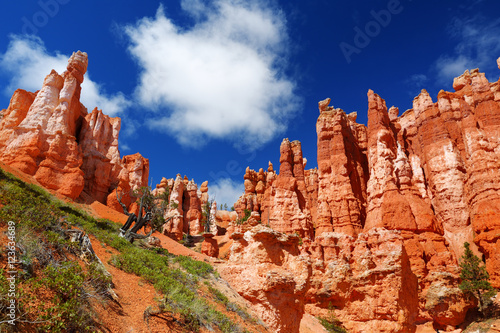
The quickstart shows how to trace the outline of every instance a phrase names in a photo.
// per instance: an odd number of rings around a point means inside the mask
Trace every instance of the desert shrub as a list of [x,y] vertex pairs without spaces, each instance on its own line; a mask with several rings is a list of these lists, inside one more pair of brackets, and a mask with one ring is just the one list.
[[248,209],[244,209],[244,215],[242,219],[242,222],[244,222],[248,220],[251,215],[251,211]]
[[328,316],[325,318],[320,317],[319,320],[322,325],[328,332],[333,333],[348,333],[348,332],[343,326],[339,319],[336,316],[334,311],[334,307],[333,307],[330,302],[328,309]]
[[200,277],[207,278],[211,274],[215,272],[213,268],[210,264],[201,261],[197,261],[189,257],[179,255],[174,260],[175,263],[179,263],[181,267],[189,273]]
[[89,276],[85,274],[80,266],[74,262],[62,262],[60,263],[50,263],[43,271],[43,277],[34,281],[33,285],[38,290],[45,288],[51,289],[55,297],[51,300],[45,300],[49,303],[47,307],[43,302],[39,305],[36,312],[39,317],[33,322],[40,322],[39,330],[47,332],[90,332],[95,331],[95,323],[93,319],[93,313],[87,301],[84,285]]
[[84,283],[84,289],[86,296],[91,296],[103,299],[104,298],[110,298],[109,289],[112,284],[112,279],[108,272],[103,271],[103,267],[95,262],[94,262],[87,266],[87,277]]

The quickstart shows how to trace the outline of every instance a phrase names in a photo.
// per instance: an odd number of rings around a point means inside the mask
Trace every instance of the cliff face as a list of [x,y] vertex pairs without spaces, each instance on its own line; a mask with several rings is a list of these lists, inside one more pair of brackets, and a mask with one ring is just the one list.
[[[299,142],[286,139],[281,144],[280,172],[247,170],[245,176],[245,193],[234,206],[240,217],[249,208],[274,237],[260,237],[262,226],[235,226],[233,236],[234,242],[229,265],[223,273],[261,312],[264,320],[278,314],[267,322],[278,331],[294,332],[296,317],[305,311],[315,315],[326,315],[329,303],[335,306],[337,315],[352,332],[414,332],[417,325],[431,324],[438,329],[451,330],[464,321],[467,310],[474,305],[458,290],[459,278],[458,258],[463,254],[463,243],[467,241],[483,254],[492,285],[500,288],[500,142],[500,81],[491,83],[476,69],[455,79],[453,85],[455,92],[440,91],[435,102],[424,89],[414,100],[413,108],[398,116],[399,110],[394,107],[388,109],[384,100],[372,91],[368,91],[368,126],[356,123],[356,114],[329,107],[330,99],[319,102],[320,114],[316,125],[318,140],[318,169],[305,170]],[[273,303],[273,287],[265,287],[266,293],[249,292],[255,287],[246,284],[265,285],[270,277],[259,273],[261,266],[278,273],[272,278],[287,282],[290,290],[278,303]],[[283,246],[282,236],[272,232],[279,232],[301,238],[300,244]],[[282,303],[292,304],[292,299],[296,299],[293,319],[280,307]],[[288,277],[290,269],[305,280]],[[293,285],[303,286],[299,294]],[[297,260],[306,260],[306,264],[297,264]]]
[[[79,51],[72,55],[68,62],[67,70],[61,75],[53,70],[45,79],[41,89],[34,93],[18,90],[14,93],[8,108],[2,112],[3,116],[0,122],[0,159],[5,163],[33,176],[45,187],[70,198],[88,202],[96,200],[106,203],[111,192],[118,186],[128,190],[147,185],[149,169],[148,161],[138,154],[121,158],[118,148],[118,136],[120,128],[120,119],[107,116],[96,108],[91,113],[79,102],[81,89],[88,62],[87,54]],[[129,167],[135,164],[140,160],[140,167]]]

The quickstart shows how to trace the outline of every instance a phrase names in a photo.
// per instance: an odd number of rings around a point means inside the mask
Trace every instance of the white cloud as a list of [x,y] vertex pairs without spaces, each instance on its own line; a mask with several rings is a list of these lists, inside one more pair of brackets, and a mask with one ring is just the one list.
[[123,141],[123,140],[119,142],[119,146],[121,151],[129,151],[131,150],[129,145],[124,142]]
[[494,73],[496,76],[496,60],[500,53],[500,20],[490,22],[484,19],[480,15],[472,18],[462,19],[457,18],[453,20],[449,27],[449,33],[451,37],[459,41],[454,49],[453,54],[446,54],[439,57],[434,66],[438,74],[438,80],[440,84],[450,84],[454,77],[461,75],[467,69],[479,68],[482,72],[486,72],[487,77],[495,80]]
[[[0,68],[4,71],[8,72],[11,76],[10,82],[6,88],[6,93],[11,94],[15,89],[20,88],[30,91],[35,91],[40,89],[44,79],[50,72],[54,68],[60,75],[66,70],[67,62],[70,56],[55,52],[55,54],[50,54],[46,49],[43,42],[40,38],[31,36],[19,36],[13,35],[5,53],[0,55]],[[95,107],[102,109],[105,114],[111,115],[115,115],[121,112],[128,107],[130,103],[126,100],[122,93],[111,95],[106,94],[98,83],[92,81],[87,72],[82,87],[81,101],[90,111]]]
[[113,95],[109,95],[103,92],[101,86],[96,82],[91,80],[87,72],[82,85],[81,101],[90,111],[96,107],[98,107],[98,109],[102,109],[105,114],[111,116],[115,116],[123,112],[126,108],[130,106],[131,104],[121,92],[119,92]]
[[37,37],[28,37],[12,36],[11,40],[5,53],[0,55],[0,68],[12,75],[9,85],[6,87],[11,94],[13,90],[20,88],[31,91],[35,91],[41,88],[44,78],[49,74],[52,69],[56,70],[58,73],[62,73],[66,68],[67,62],[69,57],[56,52],[55,55],[49,55],[46,50],[42,41]]
[[409,81],[410,82],[417,86],[421,86],[427,82],[428,80],[427,76],[424,74],[414,74],[410,76]]
[[409,86],[408,91],[409,96],[413,97],[418,95],[420,93],[421,89],[425,88],[426,84],[427,84],[429,79],[428,78],[425,74],[413,74],[404,82]]
[[234,204],[238,199],[245,191],[244,184],[236,182],[228,178],[221,178],[216,181],[215,184],[208,184],[209,190],[209,197],[217,202],[218,206],[226,204],[230,207],[234,205]]
[[154,18],[143,18],[134,25],[123,27],[130,40],[129,50],[142,69],[136,91],[138,102],[156,112],[149,121],[149,126],[175,136],[182,145],[201,146],[210,138],[228,139],[235,143],[257,147],[267,142],[286,128],[287,122],[298,109],[298,99],[294,94],[295,83],[283,75],[288,38],[283,15],[259,1],[216,0],[207,5],[198,0],[182,0],[182,8],[194,19],[194,24],[188,28],[177,27],[165,14],[161,5]]

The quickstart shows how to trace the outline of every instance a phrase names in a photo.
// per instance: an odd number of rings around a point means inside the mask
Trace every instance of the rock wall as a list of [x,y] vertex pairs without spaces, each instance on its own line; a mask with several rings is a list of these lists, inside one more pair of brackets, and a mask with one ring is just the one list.
[[[155,195],[167,192],[169,198],[168,209],[165,214],[165,218],[170,220],[164,226],[163,233],[168,236],[176,240],[182,240],[183,234],[192,235],[198,235],[204,232],[205,219],[203,215],[203,210],[208,201],[208,181],[202,183],[199,189],[197,184],[193,180],[189,180],[186,175],[183,179],[179,173],[175,179],[169,179],[163,178],[153,191]],[[217,212],[216,205],[214,215]]]
[[[81,87],[88,64],[87,53],[77,51],[70,57],[66,71],[61,76],[54,70],[46,77],[40,90],[34,93],[18,90],[14,92],[8,108],[2,111],[3,116],[0,122],[0,159],[5,163],[33,176],[45,187],[70,198],[85,202],[99,201],[103,203],[109,202],[110,206],[121,209],[116,201],[116,195],[111,192],[119,186],[127,190],[147,185],[149,169],[148,161],[138,154],[121,158],[118,148],[118,138],[120,127],[120,118],[111,118],[96,108],[90,114],[80,102]],[[130,168],[131,160],[134,165],[139,161],[140,166]],[[111,194],[115,199],[107,197]]]
[[[304,169],[306,161],[303,159],[301,145],[298,141],[291,142],[285,138],[280,147],[280,172],[276,175],[270,162],[267,173],[260,169],[258,173],[248,168],[244,176],[245,193],[233,206],[241,219],[245,214],[245,210],[252,211],[254,219],[272,227],[274,230],[290,234],[295,233],[303,237],[312,238],[314,231],[311,212],[312,203],[308,196],[308,185],[314,177],[309,174],[307,178]],[[309,188],[315,191],[313,183]]]
[[[500,288],[500,114],[500,81],[491,83],[476,69],[454,79],[454,92],[440,91],[435,103],[424,89],[413,101],[413,108],[400,115],[397,107],[387,108],[385,101],[372,91],[368,90],[368,126],[356,123],[356,114],[329,107],[330,99],[319,102],[320,113],[316,127],[318,138],[318,169],[305,170],[299,142],[285,139],[280,146],[280,172],[276,173],[270,165],[267,172],[247,170],[245,174],[245,193],[234,206],[241,219],[246,208],[261,219],[262,225],[272,229],[264,234],[273,236],[260,237],[262,226],[252,227],[253,222],[229,228],[234,242],[226,275],[231,282],[260,312],[263,320],[277,331],[294,332],[296,318],[306,311],[314,315],[326,315],[329,303],[334,305],[336,314],[351,332],[415,332],[417,324],[451,332],[464,321],[467,310],[474,305],[458,288],[459,272],[458,260],[463,252],[463,243],[467,241],[484,257],[492,286]],[[259,271],[260,265],[278,273],[277,278],[288,287],[277,285],[275,290],[267,284],[267,275]],[[306,277],[300,283],[306,290],[299,293],[291,287],[298,283],[288,272],[294,269],[297,276]],[[287,294],[280,302],[272,303],[270,294],[287,289]],[[295,246],[284,248],[282,240],[292,236],[301,238]],[[280,306],[289,306],[292,298],[296,298],[292,319]],[[301,258],[307,265],[291,264]],[[253,288],[263,288],[266,292],[258,292]]]
[[299,332],[300,320],[304,312],[305,294],[309,287],[312,270],[310,260],[306,257],[301,256],[298,249],[299,237],[295,235],[288,235],[275,231],[268,227],[262,225],[258,225],[244,233],[236,232],[231,235],[233,242],[230,258],[226,265],[219,266],[218,270],[223,278],[231,283],[234,289],[253,304],[256,312],[274,332]]

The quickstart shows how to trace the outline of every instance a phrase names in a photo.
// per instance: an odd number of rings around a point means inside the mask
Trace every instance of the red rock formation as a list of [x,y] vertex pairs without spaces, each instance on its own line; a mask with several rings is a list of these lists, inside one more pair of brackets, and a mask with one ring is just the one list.
[[404,247],[402,238],[399,232],[375,228],[361,234],[355,239],[343,233],[323,233],[316,239],[311,256],[313,263],[313,276],[311,280],[312,287],[308,292],[308,296],[313,302],[309,301],[307,306],[308,312],[318,315],[324,313],[329,303],[338,308],[337,315],[351,332],[391,332],[413,332],[418,311],[417,278],[411,271],[410,262]]
[[[7,109],[3,111],[3,117],[0,122],[0,159],[5,163],[35,177],[42,185],[68,197],[86,202],[97,200],[104,203],[107,199],[108,194],[118,186],[127,191],[138,186],[147,186],[148,167],[133,171],[127,165],[125,173],[118,149],[118,134],[120,127],[120,118],[109,118],[96,108],[92,113],[88,114],[86,109],[80,102],[81,85],[87,68],[88,61],[86,53],[78,51],[72,55],[68,62],[67,70],[61,75],[53,71],[45,78],[41,90],[35,93],[30,93],[20,89],[15,92]],[[121,210],[116,200],[110,199],[110,205]],[[130,158],[134,160],[140,160],[135,156]]]
[[286,233],[296,233],[302,237],[306,237],[311,238],[313,234],[313,228],[309,211],[306,205],[306,196],[307,194],[304,173],[304,164],[300,142],[296,141],[290,143],[289,139],[284,139],[280,148],[280,173],[272,183],[272,189],[271,193],[267,199],[267,205],[269,217],[268,222],[271,227],[275,230]]
[[272,169],[272,165],[270,163],[270,170],[272,171],[264,172],[262,168],[258,172],[251,170],[247,167],[244,177],[244,181],[245,191],[244,195],[240,197],[234,206],[235,210],[241,219],[245,214],[245,210],[254,211],[258,211],[266,221],[268,220],[269,212],[267,207],[269,206],[268,201],[271,192],[265,193],[267,189],[269,189],[276,175]]
[[168,210],[164,216],[168,221],[163,228],[163,233],[168,236],[176,240],[182,240],[183,234],[194,235],[201,234],[204,230],[204,222],[202,213],[203,206],[208,200],[208,181],[203,182],[199,190],[194,180],[189,181],[187,177],[183,178],[178,174],[175,180],[163,178],[160,184],[158,184],[152,194],[161,194],[168,190],[169,196]]
[[298,236],[282,234],[262,225],[258,225],[244,234],[238,233],[233,233],[232,237],[234,241],[229,262],[225,265],[219,267],[219,271],[222,277],[231,283],[235,290],[252,303],[254,309],[268,326],[276,332],[298,332],[301,318],[304,312],[304,295],[309,286],[309,280],[311,273],[311,265],[308,259],[299,255],[298,245],[299,241]]
[[279,233],[259,224],[243,234],[233,233],[234,244],[228,264],[220,267],[221,276],[230,282],[237,291],[253,304],[254,309],[266,323],[277,332],[298,332],[300,320],[305,311],[317,315],[326,315],[324,310],[330,303],[341,309],[335,312],[352,332],[375,332],[382,327],[387,332],[412,332],[418,312],[417,280],[410,268],[410,263],[403,244],[403,240],[398,232],[372,228],[367,234],[361,234],[356,242],[352,237],[341,233],[322,233],[310,247],[309,257],[299,250],[300,239],[296,236]]
[[21,89],[17,89],[14,93],[10,101],[8,109],[2,111],[2,119],[0,123],[0,132],[1,136],[0,139],[3,145],[9,140],[9,136],[14,134],[12,130],[16,128],[26,117],[27,114],[30,107],[33,103],[37,93],[28,92]]
[[164,226],[163,233],[168,236],[176,240],[181,240],[183,236],[184,229],[183,202],[183,195],[185,188],[183,180],[178,173],[174,182],[169,182],[170,192],[170,200],[169,207],[170,209],[167,213],[165,217],[170,219]]
[[237,213],[234,211],[228,212],[230,211],[222,210],[217,210],[215,217],[217,226],[221,228],[226,229],[228,228],[230,224],[236,222],[236,221],[238,217]]
[[[473,69],[454,79],[454,92],[440,92],[435,103],[424,89],[414,100],[414,107],[401,115],[396,107],[387,108],[384,100],[370,90],[368,94],[368,128],[355,122],[356,116],[328,106],[330,99],[319,103],[320,115],[317,122],[318,146],[318,169],[304,170],[297,143],[284,140],[280,148],[280,173],[248,170],[245,175],[246,192],[235,205],[240,216],[243,209],[249,209],[276,230],[289,234],[297,232],[302,236],[310,234],[297,249],[302,257],[312,259],[312,271],[304,284],[310,286],[304,295],[296,295],[301,308],[314,315],[325,315],[329,302],[336,306],[336,314],[352,332],[413,332],[416,324],[451,331],[465,320],[466,311],[474,305],[457,287],[460,282],[458,260],[462,254],[464,242],[475,243],[484,256],[491,284],[500,287],[500,119],[500,82],[489,83],[483,74]],[[277,330],[295,321],[282,315],[278,303],[270,306],[266,296],[253,290],[258,287],[269,290],[262,280],[263,274],[255,267],[273,260],[274,249],[280,249],[280,235],[269,237],[258,245],[249,219],[249,223],[233,227],[235,243],[230,261],[239,273],[246,268],[252,271],[252,279],[230,274],[226,277],[233,283],[245,285],[239,291],[260,310],[263,319]],[[299,222],[297,211],[307,214],[314,229],[309,229]],[[292,260],[295,252],[289,249],[280,259]],[[270,318],[272,310],[278,312],[276,322]],[[253,279],[257,287],[247,285]],[[304,270],[296,269],[300,276]]]
[[213,238],[215,236],[212,234],[203,234],[204,239],[201,246],[201,253],[205,254],[208,256],[216,258],[219,256],[219,248],[217,240]]
[[366,158],[366,128],[362,125],[355,123],[356,115],[347,116],[342,110],[329,107],[330,98],[319,103],[320,115],[317,121],[316,128],[318,136],[318,188],[316,232],[317,237],[323,232],[344,232],[350,235],[354,236],[362,230],[366,213],[366,184],[368,176]]
[[130,212],[138,213],[139,208],[137,204],[137,198],[133,197],[133,192],[138,190],[142,187],[147,186],[149,171],[149,160],[144,158],[140,153],[136,153],[136,154],[124,156],[120,163],[121,168],[117,180],[118,185],[113,192],[108,195],[106,201],[107,206],[121,212],[122,208],[117,199],[117,193],[121,197],[121,201],[128,207]]
[[111,188],[116,188],[118,184],[116,182],[119,176],[122,166],[120,155],[118,148],[118,136],[121,124],[121,119],[117,117],[113,118],[103,114],[102,110],[95,108],[92,112],[86,116],[82,123],[79,140],[81,149],[84,155],[82,169],[85,175],[85,185],[81,196],[93,199],[101,202],[105,202],[109,193]]
[[192,180],[187,183],[186,188],[184,192],[183,204],[184,218],[184,233],[192,235],[196,235],[203,232],[202,212],[201,193],[199,195],[197,186],[194,182],[194,180]]
[[317,178],[315,173],[307,172],[307,179],[304,171],[305,163],[302,154],[301,144],[297,141],[290,142],[288,139],[284,139],[280,148],[280,175],[275,174],[271,162],[266,173],[261,168],[258,173],[247,168],[244,178],[245,193],[235,204],[235,209],[241,219],[245,214],[245,210],[252,212],[255,220],[270,226],[275,230],[287,233],[296,233],[302,237],[313,238],[313,228],[310,208],[314,200],[314,194],[309,195],[308,191],[317,193]]
[[367,190],[368,196],[368,203],[365,230],[375,227],[384,227],[388,229],[409,230],[417,232],[430,231],[442,234],[444,229],[438,222],[432,210],[431,203],[427,196],[422,196],[412,182],[412,172],[409,160],[404,149],[404,143],[396,140],[399,128],[389,120],[389,115],[384,101],[370,90],[368,94],[369,107],[368,112],[368,162],[370,173]]
[[[14,94],[7,119],[2,120],[2,139],[0,143],[0,158],[5,163],[35,177],[45,187],[55,190],[61,194],[74,199],[79,196],[84,186],[84,175],[80,167],[83,163],[81,152],[76,141],[77,120],[87,112],[79,101],[81,86],[87,66],[87,53],[77,52],[72,55],[68,62],[67,71],[60,75],[53,71],[45,78],[43,85],[26,112],[26,108],[33,95],[28,98],[27,94],[21,93]],[[19,104],[21,95],[26,98]]]

